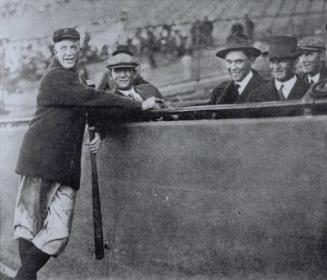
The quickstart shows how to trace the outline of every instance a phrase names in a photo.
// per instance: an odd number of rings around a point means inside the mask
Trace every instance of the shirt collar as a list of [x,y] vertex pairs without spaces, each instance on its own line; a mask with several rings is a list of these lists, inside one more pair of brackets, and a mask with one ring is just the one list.
[[131,89],[125,90],[119,89],[119,90],[123,95],[128,96],[134,95],[136,92],[134,88],[134,87],[129,88]]
[[281,86],[282,84],[283,86],[283,90],[282,90],[285,97],[286,98],[287,98],[291,91],[297,80],[297,78],[295,74],[292,78],[286,81],[282,82],[275,79],[274,80],[276,89],[279,90]]
[[119,90],[124,96],[131,97],[137,101],[143,102],[143,98],[136,92],[134,87],[130,88],[132,89],[124,90]]
[[320,76],[320,72],[315,75],[313,76],[308,75],[309,84],[310,83],[312,79],[314,83],[317,83],[319,80]]
[[239,94],[241,94],[244,90],[247,85],[252,77],[253,77],[253,73],[251,69],[247,75],[246,75],[242,81],[236,82],[234,83],[237,84],[240,86],[238,89]]

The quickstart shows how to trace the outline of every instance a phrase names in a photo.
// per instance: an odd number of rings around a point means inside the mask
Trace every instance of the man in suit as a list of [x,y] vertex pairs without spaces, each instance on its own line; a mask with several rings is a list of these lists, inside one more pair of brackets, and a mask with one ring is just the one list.
[[276,36],[269,39],[269,65],[273,80],[261,86],[249,94],[247,101],[250,102],[279,101],[297,99],[301,99],[309,88],[309,84],[306,83],[295,74],[297,60],[300,54],[300,53],[297,49],[297,38],[290,36]]
[[253,47],[249,39],[244,35],[236,35],[229,39],[228,42],[224,48],[216,53],[217,56],[225,60],[225,65],[231,79],[220,84],[213,90],[209,103],[210,105],[219,104],[225,104],[242,103],[246,102],[249,93],[266,82],[256,71],[251,68],[251,67],[255,60],[261,53],[259,49]]
[[302,52],[299,58],[300,65],[302,69],[303,73],[300,73],[300,77],[304,79],[304,81],[310,84],[319,82],[327,77],[327,69],[324,62],[326,48],[323,40],[317,37],[305,37],[299,41],[298,45],[298,49]]

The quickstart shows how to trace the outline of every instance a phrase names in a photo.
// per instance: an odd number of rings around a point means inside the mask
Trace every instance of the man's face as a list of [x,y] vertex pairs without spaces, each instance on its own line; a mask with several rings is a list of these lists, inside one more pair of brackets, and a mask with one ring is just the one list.
[[229,51],[225,57],[225,65],[230,76],[232,80],[237,82],[242,81],[249,72],[250,72],[252,63],[254,62],[254,58],[250,58],[242,51]]
[[67,40],[62,40],[56,43],[55,42],[54,51],[55,55],[57,58],[59,62],[65,69],[68,69],[72,68],[77,64],[79,57],[80,50],[80,46],[78,41],[66,39]]
[[117,89],[126,90],[130,89],[133,85],[133,82],[135,74],[135,70],[132,68],[113,68],[111,71],[111,76],[114,83]]
[[305,50],[301,55],[299,60],[301,65],[304,72],[304,73],[309,74],[313,76],[318,73],[320,68],[321,62],[321,56],[322,54],[318,51],[311,51]]
[[270,70],[273,77],[274,78],[279,81],[282,82],[286,81],[293,77],[295,74],[295,67],[296,59],[292,58],[271,58],[269,64]]

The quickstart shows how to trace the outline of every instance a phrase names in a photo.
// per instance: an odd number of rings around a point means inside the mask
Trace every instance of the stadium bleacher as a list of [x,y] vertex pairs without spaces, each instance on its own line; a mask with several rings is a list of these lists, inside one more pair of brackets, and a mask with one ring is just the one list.
[[[214,57],[215,49],[222,45],[229,34],[232,24],[243,21],[246,13],[255,24],[255,39],[263,39],[273,34],[292,34],[300,37],[311,34],[316,34],[326,39],[325,23],[327,7],[325,0],[246,0],[201,0],[168,0],[164,1],[154,0],[123,1],[61,0],[50,1],[26,0],[4,0],[0,5],[0,36],[7,39],[3,46],[4,50],[11,59],[13,79],[23,79],[28,77],[37,81],[47,64],[50,56],[49,47],[53,30],[62,26],[77,26],[82,33],[89,32],[91,36],[91,51],[99,53],[105,42],[109,42],[113,33],[125,30],[128,35],[133,37],[138,30],[144,30],[149,26],[160,29],[164,26],[175,27],[185,36],[192,37],[191,30],[196,21],[203,21],[206,16],[213,24],[212,36],[215,44],[209,50],[205,47],[198,51],[193,51],[191,57],[189,82],[191,87],[193,82],[200,79],[210,80],[210,83],[203,87],[203,92],[208,92],[207,88],[213,85],[216,77],[217,82],[224,74],[222,70],[220,61]],[[150,81],[162,88],[164,92],[171,92],[174,84],[176,89],[185,88],[181,95],[190,93],[191,88],[186,89],[186,82],[182,67],[181,57],[170,54],[161,55],[159,51],[155,58],[158,64],[157,69],[151,69]],[[88,65],[91,78],[103,70],[104,62],[100,61],[97,65]],[[139,54],[142,62],[149,63],[146,51]],[[42,44],[41,50],[35,50],[36,46]],[[207,93],[202,98],[208,98]],[[23,51],[25,56],[20,57]],[[123,15],[127,18],[122,19]]]

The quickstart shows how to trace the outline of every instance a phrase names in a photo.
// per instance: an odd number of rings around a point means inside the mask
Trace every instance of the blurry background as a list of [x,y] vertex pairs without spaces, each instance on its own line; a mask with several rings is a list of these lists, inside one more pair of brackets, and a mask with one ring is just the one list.
[[[62,27],[76,27],[82,35],[82,47],[81,72],[87,79],[96,81],[105,69],[106,61],[117,44],[128,44],[139,58],[141,62],[139,70],[144,78],[159,88],[170,103],[177,106],[205,103],[212,89],[225,75],[221,62],[215,55],[218,48],[224,44],[227,37],[233,32],[245,32],[259,48],[266,52],[266,38],[272,35],[285,34],[295,35],[300,38],[309,35],[317,35],[326,40],[327,0],[164,0],[23,0],[0,0],[0,118],[10,118],[31,116],[35,106],[35,97],[40,77],[51,60],[52,52],[52,34],[55,29]],[[267,56],[258,57],[255,67],[265,71]]]

